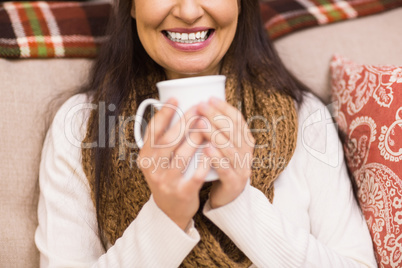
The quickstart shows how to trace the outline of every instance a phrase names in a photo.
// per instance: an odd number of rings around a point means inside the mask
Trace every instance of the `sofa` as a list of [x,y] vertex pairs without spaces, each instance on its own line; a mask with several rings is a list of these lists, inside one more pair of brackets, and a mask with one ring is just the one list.
[[[93,59],[89,58],[16,59],[0,58],[0,134],[0,240],[4,243],[0,255],[0,267],[39,267],[39,255],[34,242],[34,234],[37,224],[36,210],[39,190],[38,181],[39,166],[42,144],[53,113],[64,99],[86,81]],[[330,62],[333,54],[338,53],[358,62],[368,64],[390,64],[402,66],[402,7],[361,18],[339,22],[322,26],[303,29],[281,37],[275,40],[274,45],[288,69],[327,104],[331,104],[331,91]]]

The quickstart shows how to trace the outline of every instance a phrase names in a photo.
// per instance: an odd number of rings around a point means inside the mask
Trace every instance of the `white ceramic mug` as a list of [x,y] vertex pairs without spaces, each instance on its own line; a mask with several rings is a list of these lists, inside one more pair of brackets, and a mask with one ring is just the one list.
[[[202,102],[207,102],[212,96],[225,101],[225,85],[226,77],[222,75],[213,75],[211,76],[203,76],[162,81],[156,84],[158,91],[160,100],[152,99],[146,99],[138,107],[135,119],[134,132],[135,139],[138,147],[142,148],[144,144],[143,140],[142,129],[143,116],[146,109],[150,104],[160,109],[167,100],[173,97],[178,100],[178,107],[171,122],[171,126],[180,119],[188,109]],[[183,175],[184,179],[190,179],[195,171],[202,155],[201,149],[198,149],[195,154],[189,162],[186,172]],[[205,181],[212,181],[218,179],[218,176],[215,170],[211,169],[207,175]]]

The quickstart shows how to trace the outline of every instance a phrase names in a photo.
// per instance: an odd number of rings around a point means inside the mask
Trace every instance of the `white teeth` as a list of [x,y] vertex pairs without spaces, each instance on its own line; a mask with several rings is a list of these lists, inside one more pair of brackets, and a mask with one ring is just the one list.
[[175,39],[175,33],[173,32],[168,32],[168,35],[170,39]]
[[171,40],[175,42],[186,43],[191,43],[202,42],[206,40],[206,37],[208,33],[208,29],[207,31],[202,31],[191,33],[182,33],[166,31],[167,33],[167,37]]

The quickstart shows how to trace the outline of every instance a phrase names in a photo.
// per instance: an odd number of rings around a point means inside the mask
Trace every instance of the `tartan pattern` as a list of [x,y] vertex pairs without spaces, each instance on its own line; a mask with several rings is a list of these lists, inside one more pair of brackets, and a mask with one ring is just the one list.
[[260,6],[265,29],[268,31],[269,35],[272,40],[278,38],[294,31],[309,27],[328,24],[344,20],[370,15],[398,7],[402,6],[402,0],[313,0],[275,0],[270,2],[261,1]]
[[[100,46],[107,38],[105,31],[111,8],[110,4],[102,3],[55,2],[7,2],[0,4],[0,58],[34,58],[75,57],[90,58],[96,56]],[[264,25],[272,40],[301,29],[369,15],[402,6],[402,0],[274,0],[268,2],[261,0],[260,5],[262,18]]]
[[99,45],[107,39],[105,32],[110,10],[110,4],[101,4],[70,2],[40,2],[6,2],[0,5],[0,57],[11,58],[51,58],[56,57],[60,58],[65,57],[95,57],[98,51]]

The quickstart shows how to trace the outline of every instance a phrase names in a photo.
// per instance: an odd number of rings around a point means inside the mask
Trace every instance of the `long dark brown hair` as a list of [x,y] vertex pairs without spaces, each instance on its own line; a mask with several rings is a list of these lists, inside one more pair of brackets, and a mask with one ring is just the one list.
[[[91,71],[89,84],[81,89],[80,93],[90,94],[96,103],[102,101],[107,104],[114,104],[116,108],[114,111],[107,110],[107,116],[114,116],[118,118],[124,103],[138,78],[146,76],[150,74],[158,76],[162,79],[166,79],[164,70],[148,56],[139,39],[136,28],[136,21],[131,16],[130,12],[132,5],[132,0],[119,0],[116,4],[109,21],[107,33],[111,38],[103,45]],[[236,77],[241,81],[245,80],[258,87],[258,81],[265,80],[264,84],[269,85],[276,90],[292,97],[300,105],[303,98],[303,92],[307,89],[287,71],[273,47],[262,24],[258,0],[239,0],[240,12],[236,34],[227,54],[231,56]],[[111,164],[110,149],[107,145],[109,144],[110,134],[106,130],[105,141],[106,146],[98,146],[94,148],[95,174],[95,185],[94,189],[98,226],[100,221],[100,197],[105,188],[101,186],[108,184],[108,168]],[[94,122],[92,129],[92,137],[99,138],[99,122]],[[154,92],[146,92],[142,96],[138,96],[137,101],[139,102]],[[95,110],[93,115],[96,119],[100,112]]]

